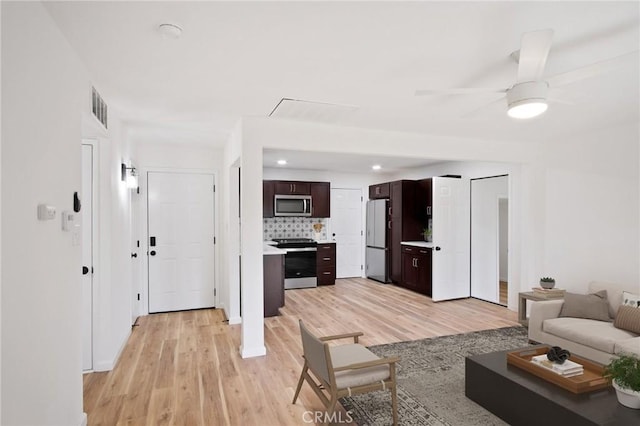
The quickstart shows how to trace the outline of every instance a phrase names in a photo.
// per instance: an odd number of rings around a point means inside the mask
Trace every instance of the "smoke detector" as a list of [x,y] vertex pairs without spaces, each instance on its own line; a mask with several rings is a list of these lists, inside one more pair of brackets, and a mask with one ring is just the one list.
[[158,26],[158,30],[165,38],[178,39],[181,35],[183,31],[181,27],[175,24],[169,23],[163,23]]

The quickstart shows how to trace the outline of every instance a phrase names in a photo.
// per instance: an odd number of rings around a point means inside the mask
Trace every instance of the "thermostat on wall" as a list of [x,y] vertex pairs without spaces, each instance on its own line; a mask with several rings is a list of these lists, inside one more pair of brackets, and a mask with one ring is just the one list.
[[51,220],[55,218],[56,213],[56,209],[54,206],[50,206],[45,204],[39,204],[37,208],[37,214],[38,220]]

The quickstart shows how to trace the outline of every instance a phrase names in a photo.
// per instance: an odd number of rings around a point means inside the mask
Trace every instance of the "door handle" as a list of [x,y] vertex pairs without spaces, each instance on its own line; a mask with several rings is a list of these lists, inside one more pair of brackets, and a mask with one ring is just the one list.
[[156,251],[154,250],[153,250],[148,253],[152,256],[155,256],[156,255]]
[[137,253],[132,253],[131,256],[133,258],[137,258]]
[[433,250],[439,251],[442,249],[438,246],[437,246],[433,248],[435,249]]
[[84,275],[88,274],[89,270],[90,269],[86,266],[82,266],[82,275]]

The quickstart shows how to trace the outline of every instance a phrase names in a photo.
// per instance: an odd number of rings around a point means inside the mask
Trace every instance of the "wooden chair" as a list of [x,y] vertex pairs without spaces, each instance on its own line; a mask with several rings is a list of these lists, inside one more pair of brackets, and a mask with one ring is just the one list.
[[[393,418],[393,425],[398,425],[395,363],[399,361],[399,357],[392,357],[380,358],[358,343],[358,337],[364,334],[359,332],[317,338],[299,320],[304,354],[304,364],[293,400],[294,405],[305,379],[322,402],[329,415],[333,415],[338,398],[379,390],[389,390],[391,394]],[[336,346],[330,346],[327,341],[343,338],[353,338],[355,343]]]

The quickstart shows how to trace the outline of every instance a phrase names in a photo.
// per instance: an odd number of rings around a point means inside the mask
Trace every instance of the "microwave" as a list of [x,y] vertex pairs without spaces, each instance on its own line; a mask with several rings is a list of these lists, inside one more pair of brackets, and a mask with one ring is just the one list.
[[311,216],[312,208],[312,197],[309,195],[275,195],[274,204],[274,216],[288,216],[292,217]]

